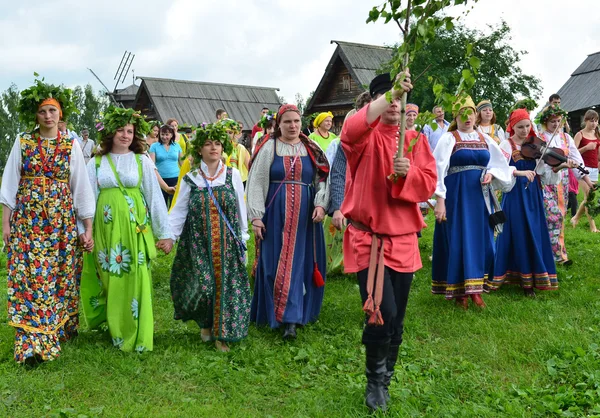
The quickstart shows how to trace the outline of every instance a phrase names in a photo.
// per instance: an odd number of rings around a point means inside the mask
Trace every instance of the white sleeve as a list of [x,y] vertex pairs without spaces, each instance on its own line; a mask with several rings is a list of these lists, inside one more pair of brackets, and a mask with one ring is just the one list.
[[152,221],[153,234],[160,239],[173,238],[169,225],[169,220],[166,205],[152,164],[148,156],[141,155],[142,167],[142,179],[141,190],[146,200]]
[[[579,165],[585,166],[581,154],[578,149],[570,135],[564,133],[568,141],[568,145],[569,153],[568,158],[574,161]],[[577,169],[573,169],[573,172],[578,179],[582,179],[585,175]]]
[[510,165],[510,161],[512,154],[512,147],[509,141],[507,140],[503,140],[499,145],[504,157],[506,158],[508,164],[509,163]]
[[69,181],[73,200],[73,206],[78,218],[82,220],[94,217],[96,206],[96,200],[92,188],[88,174],[86,170],[85,160],[78,140],[73,140],[70,165],[70,177]]
[[487,168],[487,172],[493,175],[492,185],[494,189],[499,190],[505,193],[509,192],[514,186],[516,181],[514,175],[515,167],[509,165],[502,151],[496,142],[492,138],[487,135],[483,134],[488,146],[490,157]]
[[243,241],[246,242],[248,241],[250,237],[248,233],[248,221],[246,203],[244,197],[244,186],[242,181],[241,176],[238,170],[234,168],[232,171],[232,182],[236,195],[237,199],[237,204],[239,219],[239,223]]
[[179,193],[175,204],[169,213],[169,223],[171,231],[175,239],[179,238],[183,230],[189,209],[189,203],[191,188],[189,184],[183,178],[180,183]]
[[21,158],[20,136],[18,136],[14,143],[8,158],[4,169],[0,191],[0,203],[8,207],[13,211],[16,204],[16,197],[21,176],[22,163]]
[[436,161],[437,175],[437,184],[435,194],[436,195],[441,198],[446,198],[446,187],[444,181],[448,171],[450,160],[456,141],[452,133],[445,133],[440,138],[433,153],[433,155]]
[[247,192],[246,192],[248,208],[248,215],[251,220],[256,219],[260,219],[264,216],[267,196],[270,184],[270,169],[273,161],[275,140],[268,140],[257,153],[254,157],[255,159],[249,172],[249,176],[247,182]]

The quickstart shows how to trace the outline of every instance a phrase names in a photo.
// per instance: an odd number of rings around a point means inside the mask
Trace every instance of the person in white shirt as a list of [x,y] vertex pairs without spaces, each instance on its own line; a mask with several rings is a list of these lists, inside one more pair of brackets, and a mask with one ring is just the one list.
[[88,129],[83,129],[81,133],[83,137],[80,139],[80,143],[86,165],[94,154],[95,148],[95,142],[89,138],[89,133]]

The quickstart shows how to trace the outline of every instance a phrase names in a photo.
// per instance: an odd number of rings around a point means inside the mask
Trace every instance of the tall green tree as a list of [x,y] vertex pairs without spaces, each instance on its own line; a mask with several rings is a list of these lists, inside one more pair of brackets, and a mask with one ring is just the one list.
[[454,91],[459,85],[462,72],[470,64],[464,59],[466,45],[473,45],[472,56],[481,60],[475,83],[470,91],[475,102],[486,99],[491,101],[497,116],[497,123],[504,125],[510,108],[520,97],[539,99],[541,93],[540,80],[532,75],[525,74],[519,66],[520,57],[528,53],[526,51],[516,50],[510,45],[511,35],[510,26],[502,20],[497,26],[490,26],[488,33],[458,25],[449,30],[442,28],[437,30],[435,38],[416,52],[410,69],[413,79],[423,73],[422,77],[416,82],[409,101],[416,103],[424,110],[431,110],[436,103],[435,96],[432,87],[432,79],[444,85],[448,91]]
[[6,164],[7,159],[11,149],[18,134],[24,130],[24,128],[20,122],[18,116],[17,109],[19,101],[19,91],[16,85],[12,84],[9,88],[2,93],[0,97],[0,170],[2,170]]
[[99,119],[101,113],[105,110],[108,105],[108,99],[100,93],[94,93],[92,86],[88,83],[85,87],[78,86],[73,89],[74,101],[80,112],[81,113],[73,115],[70,121],[68,121],[71,128],[80,135],[82,129],[88,129],[90,133],[90,138],[96,141],[96,129],[95,131],[96,120]]

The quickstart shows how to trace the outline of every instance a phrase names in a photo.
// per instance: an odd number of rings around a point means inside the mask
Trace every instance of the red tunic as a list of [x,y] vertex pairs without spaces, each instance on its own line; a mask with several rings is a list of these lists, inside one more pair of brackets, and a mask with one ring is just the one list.
[[[384,264],[397,272],[414,272],[422,267],[416,233],[426,226],[418,206],[419,202],[427,201],[434,193],[437,181],[436,164],[425,136],[421,135],[407,157],[411,164],[409,172],[405,178],[400,178],[394,183],[387,178],[393,171],[393,161],[395,157],[397,145],[397,126],[380,123],[380,118],[369,126],[366,119],[368,107],[366,106],[345,122],[341,136],[341,142],[348,160],[347,173],[346,193],[341,210],[346,218],[359,222],[378,234],[385,236]],[[351,226],[346,229],[344,240],[344,265],[347,273],[357,272],[368,268],[371,250],[372,234],[361,231]],[[413,139],[419,134],[415,131],[406,131],[405,153]]]
[[579,149],[591,143],[595,143],[596,147],[581,154],[585,167],[594,168],[598,168],[598,149],[600,146],[600,142],[596,138],[592,139],[585,138],[582,134],[582,138],[579,145]]

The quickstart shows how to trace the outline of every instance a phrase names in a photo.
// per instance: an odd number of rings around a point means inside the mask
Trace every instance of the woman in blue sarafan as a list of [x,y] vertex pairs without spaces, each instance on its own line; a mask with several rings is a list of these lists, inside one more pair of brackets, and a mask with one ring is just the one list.
[[434,233],[432,277],[432,293],[445,295],[446,299],[455,299],[456,303],[464,309],[468,309],[468,296],[478,307],[486,307],[481,297],[486,275],[493,271],[494,251],[494,231],[490,221],[490,215],[493,211],[492,199],[494,190],[510,191],[514,184],[513,172],[516,168],[509,166],[499,147],[492,138],[475,130],[476,109],[473,100],[469,97],[459,99],[461,104],[455,104],[456,111],[448,132],[441,137],[434,152],[437,167],[438,179],[436,190],[437,201],[435,210],[436,224]]
[[253,156],[247,187],[248,214],[251,221],[258,251],[255,269],[255,281],[251,312],[251,321],[260,324],[268,324],[272,329],[284,325],[283,339],[296,338],[296,326],[315,321],[319,315],[323,299],[326,259],[323,229],[321,224],[327,209],[329,197],[327,179],[330,168],[325,155],[317,143],[302,135],[300,113],[295,105],[286,104],[280,108],[277,115],[275,133],[260,143]]
[[521,108],[511,113],[507,130],[511,137],[499,145],[510,165],[515,167],[516,184],[510,192],[503,195],[502,207],[508,219],[496,243],[496,257],[493,276],[486,281],[486,290],[496,290],[504,283],[521,285],[526,296],[535,297],[534,288],[540,290],[557,290],[558,286],[555,263],[546,220],[541,180],[553,176],[557,176],[547,164],[541,164],[536,171],[536,160],[522,158],[521,145],[531,136],[535,136],[528,112]]

